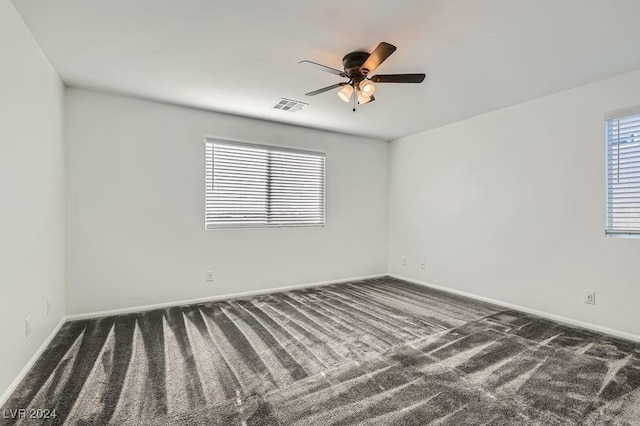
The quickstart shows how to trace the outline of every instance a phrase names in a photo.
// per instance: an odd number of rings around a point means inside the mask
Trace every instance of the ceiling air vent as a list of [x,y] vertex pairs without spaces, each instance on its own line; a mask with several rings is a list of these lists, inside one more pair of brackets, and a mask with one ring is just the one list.
[[284,98],[280,98],[278,102],[273,105],[273,108],[285,111],[296,112],[308,106],[308,104],[303,102],[293,100]]

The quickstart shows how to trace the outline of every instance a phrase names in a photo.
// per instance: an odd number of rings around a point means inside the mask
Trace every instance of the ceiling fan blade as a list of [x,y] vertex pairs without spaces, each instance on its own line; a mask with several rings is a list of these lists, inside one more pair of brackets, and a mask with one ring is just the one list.
[[376,75],[370,78],[372,82],[379,83],[419,83],[423,82],[425,78],[425,74],[389,74],[387,75]]
[[319,89],[305,94],[307,95],[305,96],[314,96],[318,94],[322,93],[347,85],[347,82],[342,82],[336,84]]
[[311,61],[305,60],[301,60],[303,61],[299,61],[299,64],[305,64],[310,65],[319,70],[331,73],[342,77],[346,77],[347,76],[344,71],[342,71],[320,64]]
[[376,48],[370,55],[360,68],[361,71],[366,74],[371,73],[383,62],[396,50],[395,46],[385,42],[381,42]]

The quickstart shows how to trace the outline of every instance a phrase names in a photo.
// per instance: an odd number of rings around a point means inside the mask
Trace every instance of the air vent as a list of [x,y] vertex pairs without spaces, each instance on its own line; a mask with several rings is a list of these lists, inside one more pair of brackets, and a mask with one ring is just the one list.
[[296,112],[308,106],[308,104],[303,102],[293,100],[284,98],[281,98],[278,102],[273,105],[273,108],[278,109],[285,111],[292,112]]

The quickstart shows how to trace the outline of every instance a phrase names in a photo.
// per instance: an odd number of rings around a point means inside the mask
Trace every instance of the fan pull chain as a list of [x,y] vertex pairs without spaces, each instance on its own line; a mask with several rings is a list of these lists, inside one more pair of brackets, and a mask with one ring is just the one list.
[[354,102],[353,108],[353,112],[356,112],[357,93],[357,89],[354,85],[354,89],[353,104]]

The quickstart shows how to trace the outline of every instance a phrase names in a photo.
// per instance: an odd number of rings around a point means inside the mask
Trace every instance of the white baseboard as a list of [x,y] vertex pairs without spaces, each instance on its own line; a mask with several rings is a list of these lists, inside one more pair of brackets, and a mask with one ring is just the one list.
[[569,325],[583,328],[637,342],[640,342],[640,335],[634,334],[590,323],[546,312],[509,303],[450,288],[399,275],[397,274],[389,273],[388,276],[421,285],[431,288],[449,293],[466,297],[485,302],[539,316]]
[[75,321],[140,312],[171,307],[232,299],[237,298],[254,296],[306,288],[323,286],[345,282],[363,280],[384,277],[389,274],[378,274],[374,275],[356,277],[327,281],[288,286],[236,293],[185,300],[139,306],[109,310],[80,314],[66,315],[66,321]]
[[59,322],[54,328],[47,338],[43,342],[14,380],[10,384],[9,386],[0,397],[0,407],[4,406],[4,405],[15,390],[34,365],[40,356],[48,346],[58,332],[66,321],[66,317],[63,316]]

